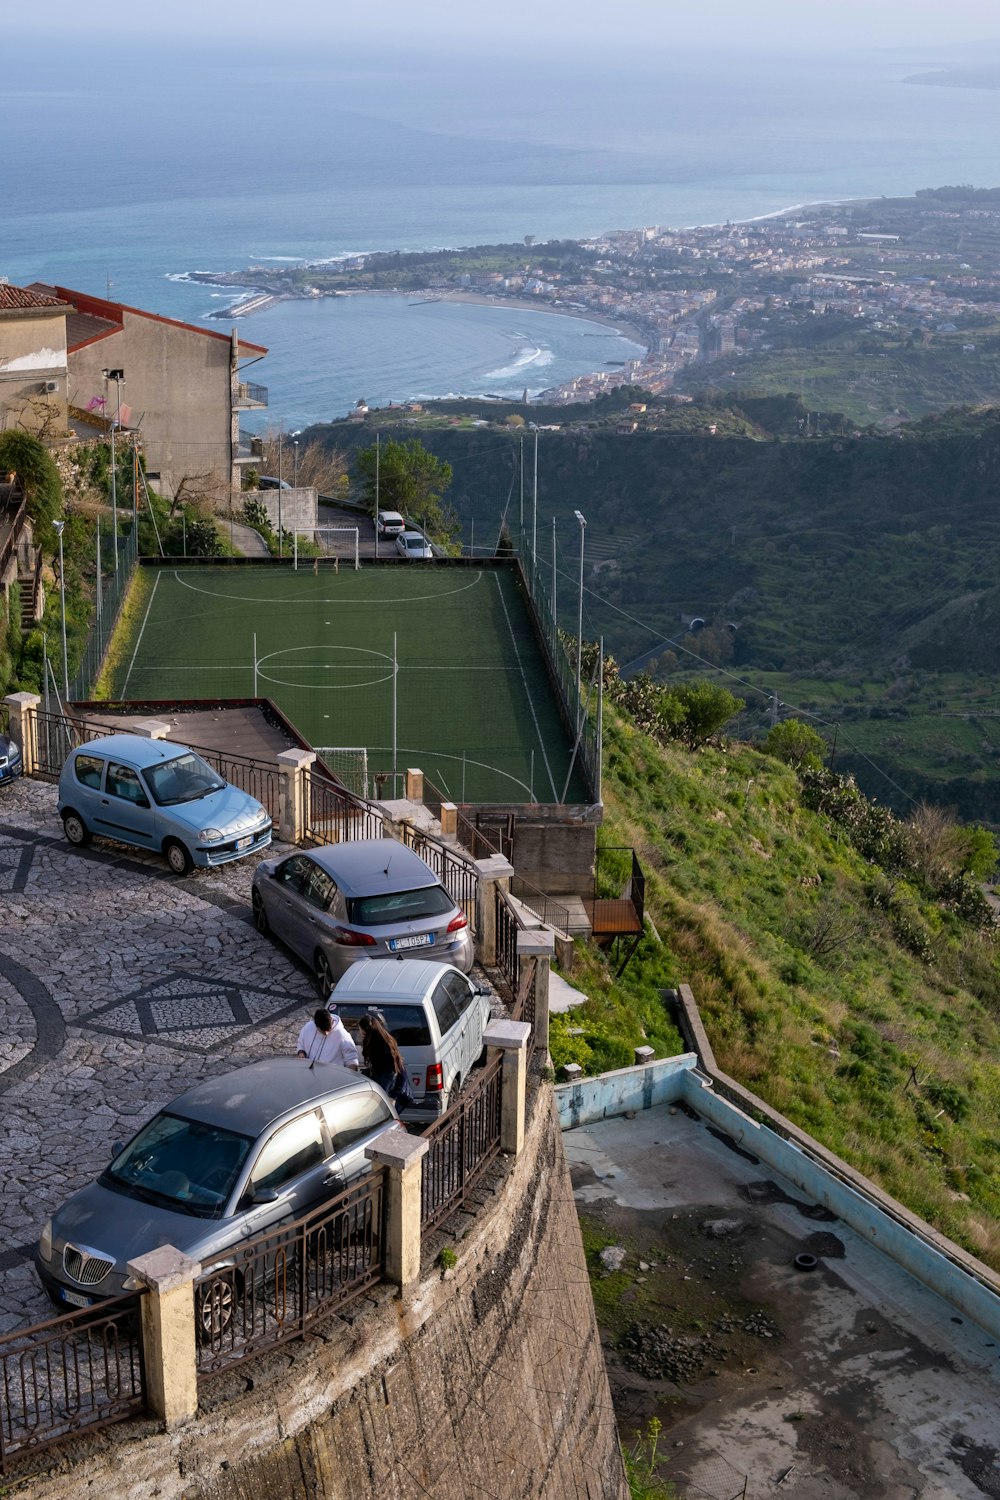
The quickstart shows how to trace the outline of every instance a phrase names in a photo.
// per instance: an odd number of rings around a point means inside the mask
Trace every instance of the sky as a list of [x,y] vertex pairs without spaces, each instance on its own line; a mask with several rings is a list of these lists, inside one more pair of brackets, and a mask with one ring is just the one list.
[[713,0],[709,7],[686,0],[630,0],[626,6],[602,0],[507,0],[499,7],[478,6],[466,0],[379,0],[377,7],[331,0],[286,0],[279,8],[270,0],[172,0],[169,6],[136,5],[135,0],[103,0],[98,14],[79,5],[79,0],[48,0],[43,8],[19,7],[4,21],[5,34],[52,38],[82,35],[130,42],[160,36],[188,46],[224,38],[241,45],[259,38],[262,47],[293,48],[307,39],[312,43],[365,40],[390,45],[395,41],[454,50],[485,44],[495,50],[532,45],[580,50],[601,47],[634,54],[652,47],[733,46],[802,49],[818,46],[855,47],[952,47],[1000,39],[1000,8],[996,0],[770,0]]

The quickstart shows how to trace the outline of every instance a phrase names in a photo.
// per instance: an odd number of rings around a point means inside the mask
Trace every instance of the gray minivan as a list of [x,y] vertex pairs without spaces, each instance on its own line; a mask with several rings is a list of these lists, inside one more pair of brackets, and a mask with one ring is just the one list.
[[389,958],[351,966],[335,986],[330,999],[341,1019],[361,1049],[360,1017],[367,1014],[378,1014],[394,1037],[407,1065],[407,1073],[417,1106],[401,1110],[402,1119],[427,1121],[435,1119],[453,1103],[484,1053],[483,1032],[490,1018],[489,988],[478,985],[452,965],[421,960]]

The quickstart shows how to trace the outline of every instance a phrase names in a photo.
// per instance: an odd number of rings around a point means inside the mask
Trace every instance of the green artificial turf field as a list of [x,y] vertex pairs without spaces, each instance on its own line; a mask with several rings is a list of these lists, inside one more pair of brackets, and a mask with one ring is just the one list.
[[369,773],[419,767],[444,794],[457,802],[587,801],[586,787],[575,768],[564,794],[573,749],[555,703],[524,595],[513,568],[456,569],[425,566],[313,572],[312,568],[164,567],[139,569],[131,606],[132,638],[116,649],[110,696],[124,700],[271,697],[314,748],[367,747]]

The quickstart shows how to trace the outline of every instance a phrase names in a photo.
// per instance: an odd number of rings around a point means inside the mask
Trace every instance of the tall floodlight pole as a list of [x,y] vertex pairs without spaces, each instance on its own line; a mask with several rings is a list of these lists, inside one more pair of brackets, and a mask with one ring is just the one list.
[[523,551],[524,515],[524,462],[523,435],[519,440],[519,524],[518,547],[519,553]]
[[374,554],[377,560],[378,554],[378,513],[380,506],[380,432],[376,431],[376,440],[375,481],[375,514],[373,519],[375,535],[374,548]]
[[551,605],[554,631],[556,642],[558,639],[557,600],[557,558],[556,535],[556,519],[553,514],[552,523],[552,578]]
[[118,571],[118,537],[115,446],[115,431],[121,427],[121,386],[124,380],[124,371],[119,368],[102,370],[106,390],[108,380],[114,380],[116,384],[117,399],[115,420],[111,425],[110,437],[111,483],[111,496],[113,516],[113,537],[114,571]]
[[64,557],[63,534],[65,521],[57,521],[53,523],[59,542],[60,594],[63,667],[64,702],[63,704],[64,712],[69,700],[69,689],[67,643],[65,594]]
[[578,626],[577,673],[579,700],[578,731],[579,721],[582,717],[583,694],[582,689],[582,634],[583,612],[584,570],[584,556],[586,520],[580,510],[575,510],[574,514],[579,525],[580,531],[579,580]]
[[293,488],[298,488],[298,470],[299,442],[297,437],[293,437]]
[[282,508],[282,432],[279,428],[278,441],[278,524],[279,558],[283,556]]
[[534,593],[537,565],[537,511],[538,489],[538,434],[536,430],[534,445],[533,501],[532,520],[532,588]]

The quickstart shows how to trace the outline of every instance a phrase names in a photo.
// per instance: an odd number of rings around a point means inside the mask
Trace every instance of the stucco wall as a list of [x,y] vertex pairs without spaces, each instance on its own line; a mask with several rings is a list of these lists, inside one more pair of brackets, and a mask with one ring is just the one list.
[[255,1361],[205,1386],[203,1415],[174,1434],[159,1434],[147,1423],[144,1442],[121,1427],[82,1442],[75,1463],[16,1490],[44,1500],[256,1500],[467,1500],[478,1495],[504,1500],[627,1500],[612,1408],[568,1173],[549,1088],[543,1086],[532,1108],[524,1151],[484,1200],[456,1248],[459,1263],[445,1280],[434,1267],[431,1243],[417,1294],[406,1306],[385,1287],[322,1329],[322,1336]]
[[[18,426],[32,432],[42,431],[48,425],[52,435],[65,433],[67,425],[67,364],[65,308],[57,314],[42,315],[35,311],[21,317],[9,313],[0,319],[0,426]],[[51,383],[57,388],[50,392],[45,387]]]
[[85,408],[91,398],[107,396],[106,416],[116,419],[118,394],[115,381],[104,382],[103,368],[122,368],[125,373],[121,388],[121,402],[128,407],[131,420],[122,425],[139,425],[148,472],[162,476],[158,487],[171,496],[185,479],[201,482],[202,488],[218,500],[229,499],[231,413],[230,340],[150,317],[125,311],[123,328],[70,353],[70,402]]

